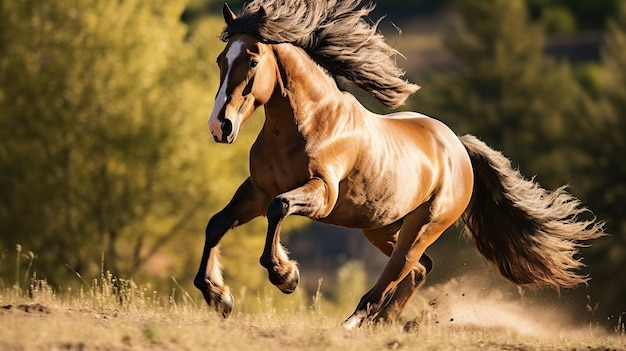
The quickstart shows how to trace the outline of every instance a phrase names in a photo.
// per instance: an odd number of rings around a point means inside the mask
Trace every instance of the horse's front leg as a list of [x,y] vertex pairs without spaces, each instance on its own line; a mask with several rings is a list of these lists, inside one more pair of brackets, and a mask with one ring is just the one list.
[[256,217],[262,215],[269,201],[265,195],[256,188],[248,178],[239,188],[227,206],[212,217],[207,225],[205,243],[199,269],[193,284],[201,291],[206,302],[225,318],[229,316],[234,305],[234,299],[228,288],[224,283],[219,262],[219,255],[217,245],[225,233],[230,229],[247,222]]
[[303,186],[277,196],[270,204],[267,211],[268,225],[267,236],[263,253],[260,259],[260,264],[268,270],[269,280],[284,293],[288,294],[293,292],[299,283],[299,274],[296,262],[290,259],[280,243],[280,227],[285,217],[289,215],[302,215],[313,219],[322,218],[328,215],[336,203],[336,187],[319,178],[313,178]]

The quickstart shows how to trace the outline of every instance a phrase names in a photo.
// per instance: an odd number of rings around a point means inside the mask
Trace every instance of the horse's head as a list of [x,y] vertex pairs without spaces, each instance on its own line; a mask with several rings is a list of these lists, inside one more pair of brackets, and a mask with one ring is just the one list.
[[[226,47],[217,57],[217,61],[220,71],[220,85],[209,120],[209,128],[216,142],[231,143],[236,139],[240,127],[252,114],[257,107],[266,103],[270,98],[276,86],[278,71],[278,67],[271,46],[263,43],[253,35],[243,33],[232,35],[228,40]],[[226,24],[230,26],[236,19],[235,15],[226,4],[223,11]]]

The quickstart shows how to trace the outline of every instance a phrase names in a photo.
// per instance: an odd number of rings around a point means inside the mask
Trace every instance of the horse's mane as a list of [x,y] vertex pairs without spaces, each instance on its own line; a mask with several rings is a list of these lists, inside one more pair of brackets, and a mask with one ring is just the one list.
[[404,71],[394,62],[398,51],[389,46],[377,29],[378,22],[372,23],[366,17],[375,7],[371,4],[361,7],[361,0],[333,0],[323,1],[301,0],[253,0],[244,6],[242,14],[223,30],[221,39],[227,41],[233,34],[244,33],[253,35],[267,43],[290,43],[304,49],[312,59],[325,68],[334,76],[341,76],[345,77],[376,98],[389,108],[396,108],[403,104],[408,97],[420,87],[403,79]]

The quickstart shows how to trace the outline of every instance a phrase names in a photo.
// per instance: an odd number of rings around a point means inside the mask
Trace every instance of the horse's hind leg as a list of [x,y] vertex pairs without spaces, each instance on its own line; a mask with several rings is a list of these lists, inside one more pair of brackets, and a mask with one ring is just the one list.
[[[350,318],[344,322],[344,326],[349,329],[359,325],[366,319],[375,320],[383,310],[383,306],[393,300],[393,296],[400,284],[418,264],[427,247],[435,241],[441,234],[456,218],[441,215],[434,217],[432,211],[433,201],[428,201],[406,216],[405,216],[389,261],[375,285],[361,300],[356,310]],[[409,298],[405,298],[402,307]],[[419,279],[420,284],[423,279]],[[392,313],[391,309],[387,313]]]
[[393,295],[387,303],[383,305],[379,313],[376,318],[379,321],[392,322],[397,321],[406,305],[421,286],[424,284],[426,276],[431,270],[433,266],[433,261],[425,252],[420,259],[419,262],[397,286]]
[[205,243],[199,269],[193,284],[201,291],[206,302],[213,307],[225,318],[231,313],[234,304],[234,300],[228,288],[224,283],[218,257],[217,244],[226,232],[230,229],[247,222],[256,217],[262,215],[268,201],[264,195],[257,191],[248,178],[239,188],[227,206],[211,218],[207,226]]
[[[393,295],[387,303],[382,306],[377,318],[380,321],[392,322],[398,319],[404,308],[413,295],[424,283],[427,273],[431,271],[433,266],[433,260],[424,252],[417,265],[413,269],[397,286]],[[401,225],[401,220],[387,227],[374,230],[363,230],[363,233],[371,243],[382,251],[386,256],[391,256],[394,247],[397,240],[397,233]]]

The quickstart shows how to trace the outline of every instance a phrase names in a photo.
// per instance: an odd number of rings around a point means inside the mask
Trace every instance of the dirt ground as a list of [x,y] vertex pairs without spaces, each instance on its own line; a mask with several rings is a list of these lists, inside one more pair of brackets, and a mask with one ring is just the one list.
[[437,320],[425,315],[409,323],[384,326],[372,326],[346,332],[340,325],[341,320],[331,319],[312,311],[299,316],[292,313],[284,315],[274,312],[256,316],[237,314],[226,320],[219,319],[206,308],[200,308],[196,311],[187,308],[165,311],[135,309],[120,311],[114,309],[97,311],[89,308],[66,305],[49,305],[37,303],[0,305],[0,350],[191,350],[208,349],[233,350],[453,350],[626,350],[626,338],[618,335],[610,335],[589,331],[579,333],[577,337],[558,335],[535,337],[504,324],[481,326],[440,319],[448,317],[443,310]]

